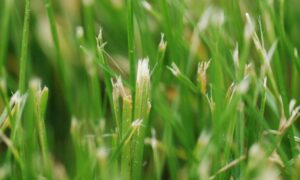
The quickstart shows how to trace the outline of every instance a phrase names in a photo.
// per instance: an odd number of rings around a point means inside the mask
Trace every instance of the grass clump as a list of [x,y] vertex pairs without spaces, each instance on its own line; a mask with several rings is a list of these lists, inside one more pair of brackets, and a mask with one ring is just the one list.
[[4,0],[0,10],[0,179],[150,179],[299,179],[300,162],[299,153],[299,123],[300,109],[299,78],[300,62],[298,51],[300,44],[299,27],[300,10],[297,1],[270,1],[264,0],[251,2],[228,0],[207,1],[155,0],[142,1],[126,0],[78,0],[70,1],[42,0]]

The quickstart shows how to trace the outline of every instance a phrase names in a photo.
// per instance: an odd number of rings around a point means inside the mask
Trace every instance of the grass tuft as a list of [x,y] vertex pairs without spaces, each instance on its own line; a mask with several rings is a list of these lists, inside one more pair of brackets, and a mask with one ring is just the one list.
[[300,12],[299,3],[294,0],[286,1],[245,1],[223,0],[211,1],[151,0],[76,0],[70,1],[48,0],[27,0],[21,1],[3,0],[0,12],[0,179],[84,179],[147,179],[273,179],[300,179],[300,133],[299,129],[300,109],[299,79],[300,61],[298,52],[300,47],[299,24]]

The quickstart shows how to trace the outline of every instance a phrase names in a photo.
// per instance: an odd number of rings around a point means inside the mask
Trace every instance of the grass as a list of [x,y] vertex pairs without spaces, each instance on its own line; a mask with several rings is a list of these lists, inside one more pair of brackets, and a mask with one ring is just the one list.
[[119,0],[84,0],[68,1],[46,0],[42,1],[30,0],[4,0],[0,12],[0,179],[196,179],[300,179],[299,126],[300,107],[299,80],[300,61],[299,57],[300,37],[297,32],[300,15],[297,1],[245,1],[223,0],[211,1],[153,0],[149,1]]
[[128,35],[127,33],[128,39],[128,56],[130,64],[130,74],[131,86],[134,87],[135,87],[135,80],[136,68],[135,53],[135,49],[134,40],[135,42],[134,33],[134,17],[133,6],[133,2],[132,0],[128,0],[127,3],[127,22],[127,29]]
[[22,95],[25,91],[26,85],[26,80],[28,59],[28,44],[30,20],[30,10],[31,2],[32,1],[28,0],[26,2],[24,20],[23,30],[22,45],[21,50],[20,67],[20,71],[19,90]]

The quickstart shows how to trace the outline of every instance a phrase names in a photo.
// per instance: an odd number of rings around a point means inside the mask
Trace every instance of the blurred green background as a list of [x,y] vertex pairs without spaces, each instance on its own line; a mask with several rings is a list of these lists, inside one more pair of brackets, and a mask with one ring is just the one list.
[[[198,63],[213,58],[221,58],[223,78],[214,74],[214,70],[209,71],[209,78],[214,82],[222,81],[222,87],[227,87],[235,80],[232,76],[233,63],[231,59],[232,52],[237,42],[243,50],[244,38],[245,12],[248,12],[253,18],[256,24],[260,19],[266,47],[270,47],[274,41],[278,39],[278,63],[273,64],[275,70],[280,66],[280,72],[274,72],[278,79],[282,78],[287,99],[295,98],[299,100],[299,74],[291,75],[296,65],[292,61],[295,49],[300,49],[300,0],[284,0],[284,14],[281,13],[279,0],[167,0],[167,16],[161,5],[161,0],[150,0],[135,4],[135,35],[136,59],[149,56],[152,70],[156,63],[150,60],[156,58],[156,50],[161,38],[161,33],[165,33],[168,46],[164,63],[162,82],[164,87],[161,93],[166,99],[170,108],[177,104],[176,96],[187,91],[178,92],[174,90],[178,83],[165,67],[170,65],[173,60],[188,77],[195,77]],[[95,0],[91,8],[92,18],[88,18],[84,4],[90,0],[52,0],[54,15],[56,21],[60,48],[65,67],[66,80],[64,84],[56,62],[57,57],[53,42],[46,8],[42,0],[32,0],[30,30],[29,34],[28,73],[27,80],[36,77],[41,78],[43,84],[49,88],[49,98],[46,117],[46,127],[50,149],[57,164],[63,165],[66,171],[70,174],[74,173],[74,158],[75,154],[70,134],[71,118],[75,117],[83,121],[90,121],[90,119],[97,119],[97,107],[91,106],[96,103],[94,93],[90,87],[89,69],[90,71],[90,58],[82,49],[93,49],[90,42],[94,41],[101,27],[105,43],[105,56],[110,67],[127,81],[129,80],[129,73],[127,27],[127,10],[125,0]],[[4,66],[6,72],[7,86],[9,92],[15,92],[18,88],[20,51],[21,47],[25,1],[17,0],[12,1],[13,5],[11,9],[8,34],[8,40]],[[192,99],[193,95],[189,94],[181,94],[180,102],[189,107],[183,108],[174,108],[173,111],[178,111],[187,131],[191,131],[188,143],[194,144],[199,134],[204,127],[203,123],[209,119],[209,114],[205,108],[197,105]],[[104,85],[103,73],[97,70],[100,86],[103,107],[100,111],[104,112],[107,125],[107,134],[113,130],[113,119]],[[213,20],[207,24],[195,39],[201,39],[201,44],[194,50],[192,45],[194,32],[202,18],[208,13],[208,9],[216,13],[215,17],[210,15]],[[158,130],[159,137],[162,133],[161,116],[154,111],[151,115],[152,122]],[[4,0],[0,0],[0,32],[3,32],[4,13],[5,9]],[[251,45],[249,59],[254,59],[254,63],[259,64],[256,60],[257,56],[253,52],[255,48]],[[267,107],[266,118],[272,119],[274,115],[271,109]],[[0,113],[4,109],[3,104],[0,100]],[[274,22],[284,22],[283,27],[278,23]],[[81,30],[90,34],[84,33],[81,38]],[[67,86],[69,87],[68,92],[63,89]],[[193,122],[197,118],[202,120],[198,122]],[[159,101],[159,97],[152,99]],[[284,34],[280,31],[284,28]],[[221,89],[223,93],[226,89]]]

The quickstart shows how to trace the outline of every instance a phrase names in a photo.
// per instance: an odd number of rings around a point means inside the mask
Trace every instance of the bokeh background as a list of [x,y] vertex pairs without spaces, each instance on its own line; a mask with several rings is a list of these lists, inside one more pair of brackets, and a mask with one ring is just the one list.
[[[111,68],[125,80],[129,80],[129,72],[127,28],[127,12],[125,0],[94,0],[92,9],[92,19],[86,17],[84,4],[93,0],[52,0],[59,40],[66,77],[64,82],[57,66],[57,58],[46,9],[42,0],[32,0],[29,39],[29,50],[28,79],[36,77],[40,78],[43,84],[49,88],[49,99],[46,116],[46,127],[50,150],[58,167],[68,174],[74,174],[74,159],[75,153],[70,134],[71,119],[75,117],[83,121],[97,120],[97,107],[93,107],[95,94],[90,88],[89,71],[93,71],[94,65],[90,63],[91,59],[82,49],[90,49],[88,41],[95,41],[101,28],[105,43],[105,57]],[[231,83],[230,70],[233,66],[231,55],[236,43],[243,44],[244,38],[245,12],[249,12],[256,23],[260,20],[265,40],[265,46],[269,48],[274,41],[287,41],[287,45],[279,44],[279,51],[289,52],[279,54],[280,64],[288,98],[300,98],[299,89],[299,75],[292,77],[294,66],[291,60],[295,50],[300,48],[300,5],[299,0],[284,0],[284,14],[279,14],[281,8],[276,0],[167,0],[169,22],[164,21],[166,17],[161,9],[160,0],[150,0],[141,2],[135,13],[135,37],[136,59],[148,56],[150,60],[155,58],[157,47],[161,39],[161,33],[164,33],[168,46],[164,63],[164,68],[174,61],[185,69],[185,73],[192,78],[196,73],[198,63],[212,58],[213,44],[205,41],[221,41],[218,45],[219,53],[223,66],[229,68],[224,73],[224,87],[228,87]],[[10,92],[15,92],[18,88],[20,54],[25,1],[14,0],[9,23],[8,42],[4,65],[6,71],[7,87]],[[178,110],[182,120],[187,121],[186,130],[191,132],[191,142],[195,142],[202,127],[201,123],[209,116],[205,107],[200,109],[191,101],[192,95],[186,95],[180,102],[187,100],[191,109],[184,109]],[[161,93],[169,102],[170,107],[177,103],[175,99],[178,94],[175,87],[177,82],[168,70],[163,70],[162,81],[165,89]],[[98,111],[104,112],[107,125],[107,134],[113,129],[112,115],[108,105],[102,71],[97,70],[104,109]],[[163,126],[160,115],[154,113],[151,115],[154,126],[159,130]],[[285,34],[280,34],[280,28],[275,27],[273,21],[284,21]],[[4,0],[0,0],[0,15],[4,12]],[[267,109],[266,116],[270,118],[274,116],[270,109]],[[190,120],[199,117],[202,112],[202,120],[198,122]],[[87,26],[89,20],[92,20],[93,27]],[[86,36],[87,31],[92,32],[93,36]],[[3,109],[3,105],[0,100],[0,113]],[[69,92],[64,91],[65,86],[69,86]],[[250,58],[255,59],[257,55],[253,53]],[[173,42],[168,40],[170,36],[174,37]],[[151,69],[156,64],[151,62]],[[215,78],[211,71],[210,78]],[[0,33],[2,25],[3,19],[0,23]],[[249,51],[254,51],[254,45]]]

